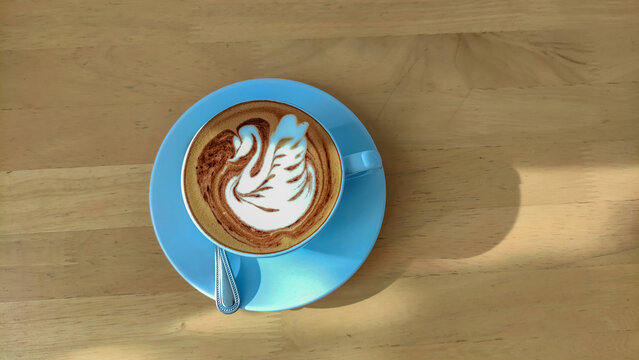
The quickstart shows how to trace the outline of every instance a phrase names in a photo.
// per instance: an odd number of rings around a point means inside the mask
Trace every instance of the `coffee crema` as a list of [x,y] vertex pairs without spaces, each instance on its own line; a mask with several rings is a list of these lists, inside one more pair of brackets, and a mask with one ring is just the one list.
[[310,236],[326,221],[337,201],[342,181],[342,170],[338,152],[330,136],[320,124],[305,112],[286,104],[270,101],[251,101],[228,108],[211,119],[198,133],[194,139],[185,160],[183,178],[185,195],[190,212],[202,230],[221,244],[241,252],[261,254],[278,252],[296,245]]

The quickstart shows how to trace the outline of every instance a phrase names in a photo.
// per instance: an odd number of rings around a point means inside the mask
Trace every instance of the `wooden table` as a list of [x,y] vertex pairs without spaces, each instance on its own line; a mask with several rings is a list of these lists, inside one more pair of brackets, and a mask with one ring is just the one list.
[[[635,0],[603,1],[542,0],[452,1],[285,1],[81,2],[66,0],[4,1],[0,6],[0,109],[0,359],[366,359],[639,359],[639,3]],[[148,181],[155,154],[170,126],[193,102],[219,87],[252,77],[282,77],[306,82],[334,94],[358,115],[376,141],[384,160],[388,185],[388,204],[382,232],[368,261],[346,285],[320,301],[300,309],[274,313],[239,312],[229,317],[218,313],[213,303],[182,280],[163,255],[151,228],[148,206]]]

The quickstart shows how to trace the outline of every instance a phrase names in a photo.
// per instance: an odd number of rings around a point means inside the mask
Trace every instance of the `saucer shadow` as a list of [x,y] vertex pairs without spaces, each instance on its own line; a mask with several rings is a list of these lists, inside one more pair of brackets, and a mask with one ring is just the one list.
[[[384,160],[387,185],[387,204],[384,222],[376,244],[365,262],[352,278],[334,292],[305,307],[314,308],[330,308],[348,305],[364,300],[384,290],[405,273],[414,260],[427,261],[431,259],[460,259],[473,257],[487,252],[501,242],[511,230],[518,215],[520,200],[520,178],[509,162],[491,152],[481,148],[406,151],[380,146],[379,150]],[[406,159],[419,159],[419,164],[407,164]]]

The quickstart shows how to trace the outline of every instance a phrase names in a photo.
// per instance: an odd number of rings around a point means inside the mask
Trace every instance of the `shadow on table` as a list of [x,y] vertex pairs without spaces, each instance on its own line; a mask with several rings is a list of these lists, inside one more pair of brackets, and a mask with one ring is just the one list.
[[382,291],[402,275],[415,259],[457,259],[473,257],[485,253],[501,242],[513,227],[517,217],[520,203],[519,176],[510,165],[483,158],[477,149],[462,150],[454,159],[432,157],[422,164],[424,170],[402,173],[391,163],[385,163],[388,196],[384,223],[379,237],[368,259],[353,277],[339,289],[320,300],[307,306],[311,308],[329,308],[347,305],[366,299]]
[[517,218],[520,204],[520,177],[508,158],[493,148],[476,147],[448,149],[430,149],[402,150],[400,145],[388,141],[377,143],[384,162],[387,186],[387,203],[384,223],[376,244],[367,260],[354,276],[335,292],[307,306],[311,308],[331,308],[352,304],[368,298],[382,291],[404,274],[414,261],[429,259],[464,259],[483,254],[499,244],[511,230]]

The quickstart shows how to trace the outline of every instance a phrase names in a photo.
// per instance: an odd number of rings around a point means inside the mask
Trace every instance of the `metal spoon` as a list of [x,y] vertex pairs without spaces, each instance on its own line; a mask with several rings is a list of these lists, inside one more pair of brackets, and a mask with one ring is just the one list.
[[230,314],[235,312],[239,308],[240,302],[239,294],[225,251],[220,247],[216,246],[215,255],[215,286],[217,307],[219,311],[225,314]]

